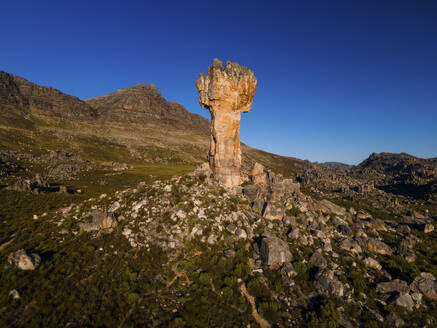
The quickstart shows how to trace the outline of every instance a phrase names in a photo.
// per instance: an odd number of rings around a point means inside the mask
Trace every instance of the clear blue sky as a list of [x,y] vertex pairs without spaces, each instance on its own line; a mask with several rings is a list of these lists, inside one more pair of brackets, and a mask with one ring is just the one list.
[[259,81],[251,112],[242,116],[241,139],[248,145],[268,151],[314,161],[338,161],[355,164],[366,158],[372,152],[407,152],[420,157],[437,157],[437,0],[361,1],[217,1],[57,1],[3,1],[1,7],[0,69],[26,78],[39,84],[48,85],[84,99],[109,93],[116,89],[142,83],[154,83],[168,100],[180,102],[189,110],[209,118],[208,111],[199,107],[195,82],[199,72],[206,72],[214,57],[237,62],[252,69]]

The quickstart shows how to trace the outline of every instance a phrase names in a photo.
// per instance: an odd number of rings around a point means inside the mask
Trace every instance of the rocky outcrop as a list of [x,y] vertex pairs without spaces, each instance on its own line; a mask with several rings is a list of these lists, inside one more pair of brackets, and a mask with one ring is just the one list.
[[104,211],[98,210],[96,210],[91,213],[92,219],[92,221],[79,224],[79,225],[81,229],[82,230],[87,232],[113,228],[117,226],[118,223],[113,213],[111,212]]
[[423,295],[429,299],[433,300],[437,300],[437,280],[432,274],[423,272],[419,275],[421,276],[416,277],[412,284],[411,285],[411,289],[414,291],[423,293]]
[[241,162],[241,155],[239,135],[241,112],[246,112],[250,111],[255,91],[257,85],[257,81],[252,71],[235,63],[227,61],[224,68],[220,60],[214,58],[213,65],[209,67],[207,75],[200,74],[200,78],[195,82],[199,93],[199,101],[201,106],[209,110],[211,114],[211,124],[210,147],[208,157],[210,165],[215,177],[226,186],[231,187],[241,184],[240,172]]
[[275,266],[283,264],[283,263],[291,261],[292,257],[288,244],[284,241],[274,236],[262,238],[261,243],[260,252],[262,260],[269,266]]

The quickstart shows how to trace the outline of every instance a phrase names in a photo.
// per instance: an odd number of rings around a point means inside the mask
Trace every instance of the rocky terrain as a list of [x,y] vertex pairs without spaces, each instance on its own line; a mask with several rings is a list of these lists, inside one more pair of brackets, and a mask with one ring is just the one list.
[[230,188],[218,181],[206,160],[209,136],[208,121],[190,113],[177,104],[167,102],[153,85],[141,85],[120,90],[112,94],[85,101],[2,72],[0,76],[0,167],[0,326],[21,327],[372,327],[433,327],[437,325],[437,244],[436,159],[419,159],[406,154],[374,154],[357,166],[324,165],[268,153],[242,145],[240,185]]
[[[435,323],[437,288],[437,263],[433,249],[437,236],[434,229],[435,219],[406,210],[403,215],[384,220],[363,210],[341,207],[327,200],[318,200],[302,193],[298,183],[257,166],[242,186],[227,190],[214,180],[208,167],[204,164],[192,173],[167,180],[158,180],[94,197],[42,215],[36,215],[22,228],[13,233],[18,222],[10,218],[3,222],[9,226],[11,237],[1,247],[6,265],[2,267],[2,319],[5,325],[29,326],[35,323],[46,326],[99,326],[130,325],[203,327],[207,322],[209,326],[250,325],[255,327],[288,326],[330,327],[385,326],[432,327]],[[85,299],[89,305],[84,313],[80,303]],[[52,315],[43,315],[50,308]]]

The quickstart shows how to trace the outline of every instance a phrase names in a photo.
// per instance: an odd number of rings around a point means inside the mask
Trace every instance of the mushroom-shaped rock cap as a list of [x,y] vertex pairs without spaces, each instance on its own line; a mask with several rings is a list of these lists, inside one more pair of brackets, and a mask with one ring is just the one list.
[[199,102],[202,107],[215,111],[215,110],[234,111],[246,112],[250,111],[257,84],[253,71],[236,63],[228,61],[224,67],[222,63],[219,59],[215,58],[212,65],[208,69],[208,75],[200,74],[200,78],[196,81],[196,85],[199,92]]

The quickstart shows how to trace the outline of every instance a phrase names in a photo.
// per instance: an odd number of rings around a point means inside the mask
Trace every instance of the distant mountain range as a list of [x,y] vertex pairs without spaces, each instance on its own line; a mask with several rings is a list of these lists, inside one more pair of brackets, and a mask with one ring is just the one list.
[[329,168],[333,169],[344,168],[348,168],[353,166],[351,165],[339,162],[325,162],[321,164]]

